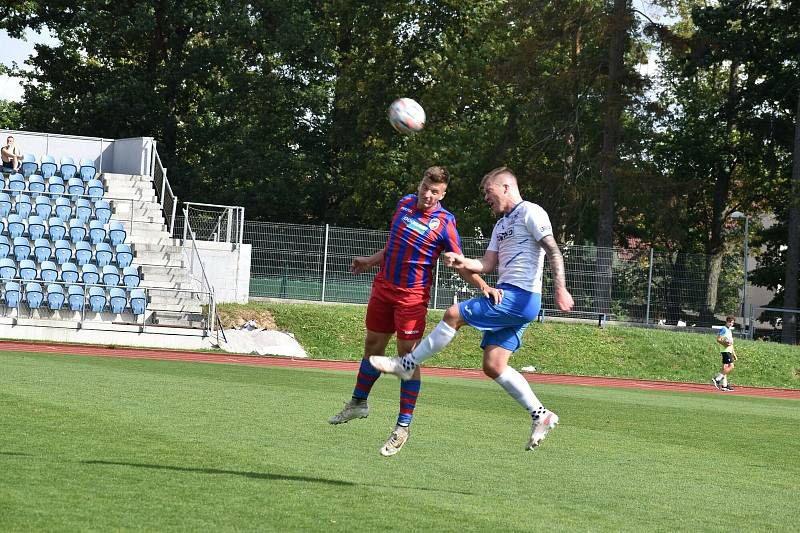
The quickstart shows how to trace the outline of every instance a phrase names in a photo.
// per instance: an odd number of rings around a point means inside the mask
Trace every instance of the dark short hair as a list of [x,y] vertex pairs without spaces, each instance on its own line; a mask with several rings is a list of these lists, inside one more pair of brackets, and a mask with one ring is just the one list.
[[423,179],[426,179],[434,183],[447,184],[449,183],[450,176],[448,170],[443,166],[432,166],[425,170],[423,175]]
[[733,320],[735,321],[735,317],[732,315],[727,315],[726,318],[726,322]]

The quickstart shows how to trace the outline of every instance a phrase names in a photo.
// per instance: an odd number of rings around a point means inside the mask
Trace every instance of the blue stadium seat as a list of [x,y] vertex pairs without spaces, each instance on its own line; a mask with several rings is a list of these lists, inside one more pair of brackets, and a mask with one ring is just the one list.
[[13,253],[15,258],[18,262],[24,259],[28,259],[31,254],[32,250],[30,243],[26,237],[19,236],[21,237],[15,237],[13,241]]
[[146,310],[146,306],[147,302],[145,290],[137,288],[130,291],[130,304],[133,315],[143,315]]
[[48,285],[46,289],[47,295],[47,303],[49,308],[54,311],[59,310],[62,308],[65,302],[65,296],[63,286],[53,283]]
[[35,155],[29,153],[23,155],[23,158],[21,167],[21,171],[24,177],[26,178],[38,170],[38,164]]
[[32,210],[32,201],[29,195],[21,193],[16,196],[14,207],[14,211],[18,214],[24,219],[28,218]]
[[109,201],[103,200],[97,200],[94,205],[94,212],[96,219],[100,221],[105,224],[109,222],[112,212]]
[[106,232],[105,225],[99,220],[91,220],[89,223],[89,239],[92,243],[96,245],[104,241],[106,237]]
[[107,301],[105,289],[101,287],[95,286],[91,286],[89,289],[89,303],[90,309],[94,312],[101,312],[104,310]]
[[72,216],[72,203],[69,198],[61,197],[56,199],[55,207],[55,215],[61,219],[65,224]]
[[18,263],[18,276],[24,280],[29,281],[35,280],[37,276],[38,272],[36,264],[33,260],[28,259],[24,259]]
[[132,266],[128,266],[123,269],[123,283],[128,289],[132,289],[138,287],[141,279],[138,268]]
[[45,224],[43,220],[40,216],[31,214],[28,218],[28,233],[31,239],[33,240],[42,238],[45,234],[46,228]]
[[75,196],[80,196],[84,195],[85,189],[84,183],[81,179],[77,177],[72,177],[67,183],[67,194]]
[[93,256],[91,244],[87,241],[79,241],[75,243],[75,250],[74,255],[76,263],[80,266],[86,265],[91,262]]
[[40,174],[34,174],[29,177],[28,182],[28,190],[33,197],[37,197],[41,193],[46,191],[46,187],[45,180]]
[[119,272],[117,268],[113,265],[106,265],[102,267],[102,279],[104,285],[115,286],[120,284],[121,277]]
[[126,244],[120,244],[116,246],[116,262],[118,267],[122,268],[130,266],[132,262],[133,254],[130,245]]
[[127,295],[125,289],[120,288],[116,287],[109,288],[109,305],[112,312],[118,314],[123,313],[127,305]]
[[35,282],[30,282],[25,285],[25,296],[29,309],[35,309],[40,308],[44,299],[44,294],[41,285]]
[[54,175],[58,171],[58,167],[55,159],[53,156],[48,154],[49,155],[44,155],[41,159],[41,163],[40,167],[43,177],[46,179]]
[[12,207],[11,198],[8,193],[0,192],[0,217],[7,217],[11,211]]
[[25,180],[23,175],[19,173],[12,173],[9,177],[8,189],[13,190],[12,195],[16,196],[19,191],[25,190]]
[[13,258],[8,257],[0,259],[0,279],[5,281],[13,279],[17,277],[17,268],[16,263]]
[[35,258],[38,263],[42,263],[51,259],[52,255],[52,250],[49,239],[39,238],[34,240],[34,249],[33,253]]
[[90,159],[80,159],[80,174],[81,178],[84,182],[88,182],[94,178],[96,174],[96,169],[94,161]]
[[73,311],[79,311],[83,310],[85,303],[85,295],[83,287],[75,285],[70,285],[67,290],[68,294],[68,300],[69,308]]
[[63,240],[56,240],[54,244],[55,246],[55,253],[54,253],[57,264],[62,265],[72,260],[73,254],[71,246],[69,241]]
[[18,214],[14,213],[10,213],[7,217],[7,225],[10,238],[15,238],[20,236],[24,233],[25,227],[22,217]]
[[48,233],[50,240],[54,242],[60,240],[64,239],[66,232],[66,226],[64,222],[61,218],[57,217],[51,217],[48,221]]
[[60,197],[60,195],[65,193],[66,190],[63,178],[58,176],[52,176],[48,178],[48,186],[47,190],[54,197]]
[[75,264],[70,262],[67,262],[61,265],[61,281],[68,283],[77,283],[79,278],[78,268]]
[[109,230],[108,234],[112,244],[115,246],[124,242],[126,238],[127,234],[123,224],[121,222],[113,220],[109,222]]
[[95,250],[95,260],[98,266],[101,267],[111,264],[113,257],[112,249],[109,243],[101,242],[96,245]]
[[11,245],[8,239],[5,235],[0,235],[0,258],[8,257],[11,251]]
[[78,218],[74,218],[69,220],[69,237],[72,242],[76,242],[81,241],[85,239],[87,235],[87,229],[85,224]]
[[93,179],[88,182],[86,191],[87,190],[86,194],[90,196],[93,200],[97,200],[101,199],[104,195],[105,191],[104,186],[101,180]]
[[74,177],[77,171],[77,167],[74,162],[73,158],[64,156],[61,160],[61,176],[65,182]]
[[93,264],[89,263],[82,266],[81,271],[81,281],[85,284],[90,285],[94,285],[99,283],[100,277],[97,266]]
[[20,301],[20,287],[19,283],[13,281],[9,281],[5,284],[4,299],[5,303],[7,307],[12,308],[18,308]]
[[84,223],[88,223],[91,217],[92,213],[92,205],[89,199],[85,198],[77,198],[75,201],[75,217],[82,221]]
[[48,282],[52,282],[57,280],[59,275],[57,265],[52,261],[48,260],[40,262],[40,277],[43,281]]
[[34,210],[38,216],[39,216],[44,220],[48,220],[52,213],[52,207],[50,199],[48,196],[40,195],[35,198],[34,203]]

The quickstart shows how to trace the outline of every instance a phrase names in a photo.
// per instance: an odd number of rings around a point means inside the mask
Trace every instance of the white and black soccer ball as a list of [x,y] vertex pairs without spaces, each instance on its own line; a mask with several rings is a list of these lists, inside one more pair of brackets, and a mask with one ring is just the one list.
[[425,112],[421,105],[414,100],[409,98],[398,98],[389,107],[388,112],[388,116],[390,123],[395,130],[403,134],[412,134],[420,131],[425,127],[426,116]]

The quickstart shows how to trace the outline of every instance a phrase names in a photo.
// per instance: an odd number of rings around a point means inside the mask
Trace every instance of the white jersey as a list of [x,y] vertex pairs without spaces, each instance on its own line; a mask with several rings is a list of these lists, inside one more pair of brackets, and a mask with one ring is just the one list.
[[486,250],[498,252],[498,283],[508,283],[530,292],[541,293],[545,251],[538,242],[543,238],[553,233],[549,217],[542,207],[527,201],[523,201],[515,206],[513,210],[498,221],[493,229],[490,242]]

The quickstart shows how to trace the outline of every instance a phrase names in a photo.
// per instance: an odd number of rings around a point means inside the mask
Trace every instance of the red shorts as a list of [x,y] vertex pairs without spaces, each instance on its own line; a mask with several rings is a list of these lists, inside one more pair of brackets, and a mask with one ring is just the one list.
[[396,333],[398,339],[410,340],[422,338],[425,330],[427,309],[430,292],[430,288],[406,288],[398,287],[382,279],[376,278],[373,284],[365,321],[368,330],[380,333]]

